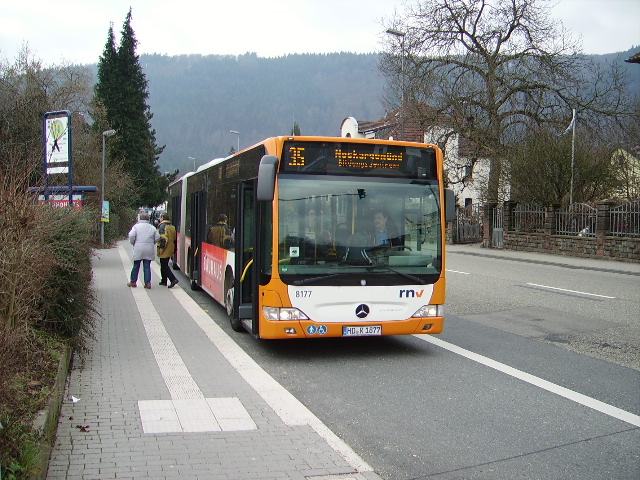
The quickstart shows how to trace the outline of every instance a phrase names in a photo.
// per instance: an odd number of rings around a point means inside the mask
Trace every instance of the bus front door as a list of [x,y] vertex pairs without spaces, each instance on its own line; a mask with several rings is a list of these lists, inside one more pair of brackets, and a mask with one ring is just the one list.
[[231,317],[232,328],[237,331],[245,329],[255,335],[258,335],[258,278],[257,271],[260,253],[257,232],[259,232],[259,216],[255,190],[255,181],[251,180],[239,184],[237,199],[237,222],[235,238],[235,255],[234,304],[234,311]]

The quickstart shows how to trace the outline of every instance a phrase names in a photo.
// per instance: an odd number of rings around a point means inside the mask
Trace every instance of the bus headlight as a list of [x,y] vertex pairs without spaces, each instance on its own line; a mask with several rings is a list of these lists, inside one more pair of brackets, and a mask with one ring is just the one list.
[[263,307],[263,312],[267,320],[278,321],[304,320],[308,320],[308,318],[303,312],[296,308],[268,307]]
[[443,305],[424,305],[413,314],[412,317],[438,317],[443,316],[444,312],[443,311]]

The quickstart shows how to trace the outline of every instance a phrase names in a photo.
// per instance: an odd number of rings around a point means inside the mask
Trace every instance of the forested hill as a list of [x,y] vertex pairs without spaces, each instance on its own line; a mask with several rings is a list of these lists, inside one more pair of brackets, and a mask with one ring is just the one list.
[[[231,148],[236,148],[238,138],[229,130],[240,131],[240,149],[245,148],[271,136],[290,134],[294,121],[298,124],[303,135],[339,135],[341,122],[349,115],[361,120],[376,120],[384,115],[383,97],[387,83],[378,70],[378,54],[333,53],[329,54],[298,54],[275,58],[260,58],[256,54],[236,55],[185,55],[179,56],[141,55],[140,61],[149,84],[149,102],[158,145],[167,145],[159,160],[161,172],[171,172],[177,169],[183,174],[193,169],[193,156],[198,166],[212,159],[227,156]],[[640,65],[625,63],[640,47],[634,47],[626,52],[590,56],[597,63],[616,63],[629,73],[631,92],[640,98]]]
[[193,169],[193,161],[188,157],[195,157],[198,165],[215,158],[226,156],[232,147],[237,148],[238,136],[228,132],[234,130],[240,132],[240,149],[245,148],[271,136],[290,134],[294,121],[298,124],[303,135],[339,135],[342,121],[346,116],[354,116],[360,120],[375,120],[383,115],[383,93],[386,83],[378,72],[378,54],[335,53],[290,55],[276,58],[262,58],[252,53],[240,56],[198,55],[169,56],[157,55],[141,55],[140,61],[149,84],[149,103],[153,117],[151,122],[156,131],[157,145],[167,145],[159,161],[161,172],[180,169],[181,174]]

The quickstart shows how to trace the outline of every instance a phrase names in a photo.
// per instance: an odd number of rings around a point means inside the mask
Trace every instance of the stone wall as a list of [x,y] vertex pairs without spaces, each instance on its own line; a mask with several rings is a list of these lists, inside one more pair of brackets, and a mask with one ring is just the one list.
[[[610,231],[609,220],[609,212],[614,202],[603,201],[597,204],[597,215],[595,236],[559,235],[555,232],[557,206],[549,206],[545,208],[545,227],[543,232],[516,232],[512,227],[513,211],[516,204],[512,202],[505,202],[504,207],[503,240],[503,248],[513,250],[547,253],[575,256],[586,258],[597,258],[640,263],[640,238],[629,237],[607,236]],[[483,219],[483,246],[488,247],[492,246],[494,208],[499,204],[488,204],[484,206]]]

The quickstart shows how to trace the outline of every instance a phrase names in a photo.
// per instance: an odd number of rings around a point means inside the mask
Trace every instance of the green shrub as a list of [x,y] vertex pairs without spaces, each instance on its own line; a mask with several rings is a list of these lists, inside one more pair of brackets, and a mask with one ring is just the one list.
[[58,367],[60,351],[69,343],[82,353],[93,330],[96,318],[95,295],[92,286],[92,259],[96,228],[97,216],[88,210],[82,211],[38,205],[26,193],[28,173],[4,172],[0,169],[0,294],[0,461],[1,478],[25,479],[35,472],[39,435],[32,428],[33,417],[48,401]]
[[119,207],[114,205],[110,213],[110,222],[105,224],[105,245],[111,245],[127,236],[128,233],[132,226],[136,221],[137,210],[126,207]]
[[95,215],[89,211],[78,211],[74,209],[41,207],[47,210],[48,226],[46,235],[47,253],[53,257],[53,263],[44,275],[42,293],[38,307],[42,314],[35,326],[49,330],[71,340],[76,348],[81,347],[85,339],[89,337],[93,330],[93,319],[95,315],[95,296],[92,287],[92,271],[91,260],[93,253],[93,239],[95,223]]

